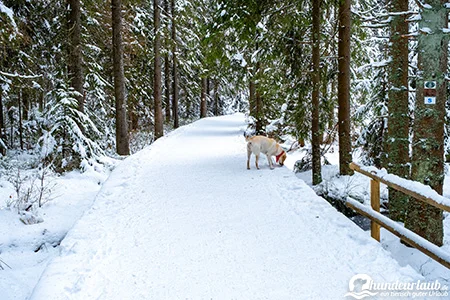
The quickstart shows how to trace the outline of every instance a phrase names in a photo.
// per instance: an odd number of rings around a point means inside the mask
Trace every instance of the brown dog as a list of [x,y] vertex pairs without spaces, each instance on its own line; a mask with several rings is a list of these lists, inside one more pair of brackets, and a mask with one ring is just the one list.
[[283,166],[284,162],[286,158],[286,153],[281,147],[274,139],[261,136],[254,136],[252,137],[246,136],[247,146],[247,154],[248,158],[247,163],[247,169],[250,169],[250,159],[252,152],[255,156],[255,164],[257,169],[259,169],[258,160],[261,152],[266,155],[269,165],[270,169],[274,169],[273,162],[271,158],[272,156],[276,156],[276,162]]

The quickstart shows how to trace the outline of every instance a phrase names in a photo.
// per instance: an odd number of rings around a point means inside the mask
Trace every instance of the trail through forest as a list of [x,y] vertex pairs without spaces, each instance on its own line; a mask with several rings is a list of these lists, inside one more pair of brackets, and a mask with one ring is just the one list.
[[388,282],[416,280],[422,278],[409,267],[401,267],[378,243],[311,190],[305,183],[283,166],[270,170],[264,156],[260,161],[260,170],[255,170],[253,156],[250,171],[246,169],[246,144],[242,134],[246,126],[243,113],[235,115],[204,119],[178,129],[136,154],[123,161],[113,172],[100,191],[91,209],[80,219],[61,244],[61,254],[49,264],[30,299],[341,299],[349,290],[348,284],[351,277],[359,273],[369,274],[377,282]]

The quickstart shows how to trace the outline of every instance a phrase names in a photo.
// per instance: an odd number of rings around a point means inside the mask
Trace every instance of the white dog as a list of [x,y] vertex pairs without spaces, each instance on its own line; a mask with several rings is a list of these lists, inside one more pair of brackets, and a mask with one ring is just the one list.
[[274,139],[261,136],[255,136],[251,137],[249,136],[245,136],[247,143],[247,154],[248,158],[247,163],[247,169],[250,169],[250,159],[252,152],[255,156],[255,164],[257,169],[259,169],[258,160],[261,153],[265,154],[267,158],[269,165],[270,169],[274,169],[273,162],[271,158],[272,156],[276,156],[276,162],[283,166],[284,162],[286,158],[286,153],[281,147]]

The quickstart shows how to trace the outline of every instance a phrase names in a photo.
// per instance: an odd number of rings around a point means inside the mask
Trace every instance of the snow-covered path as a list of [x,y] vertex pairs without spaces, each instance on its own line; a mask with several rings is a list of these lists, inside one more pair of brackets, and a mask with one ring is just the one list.
[[144,150],[128,158],[119,165],[102,188],[92,208],[86,213],[69,233],[61,245],[61,254],[47,268],[34,291],[32,299],[341,299],[348,290],[349,278],[358,273],[367,273],[375,280],[386,282],[415,280],[421,278],[410,268],[401,268],[381,246],[312,191],[307,185],[286,168],[269,169],[264,157],[260,161],[261,170],[256,170],[252,161],[252,170],[246,170],[246,145],[242,133],[245,126],[243,114],[204,119],[176,130]]

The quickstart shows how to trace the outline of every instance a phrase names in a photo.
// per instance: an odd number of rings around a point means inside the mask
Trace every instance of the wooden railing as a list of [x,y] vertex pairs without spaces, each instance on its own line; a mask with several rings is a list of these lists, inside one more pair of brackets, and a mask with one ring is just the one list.
[[388,218],[380,213],[380,183],[381,183],[415,198],[445,211],[450,212],[450,206],[444,201],[438,202],[431,198],[418,193],[378,175],[376,171],[373,172],[363,169],[355,163],[351,163],[350,168],[355,171],[367,176],[371,179],[371,208],[355,200],[347,198],[346,205],[360,214],[368,217],[371,221],[371,236],[378,241],[380,241],[380,226],[386,229],[397,236],[405,242],[421,251],[446,267],[450,269],[450,254],[444,251],[439,247],[404,227],[398,223]]

